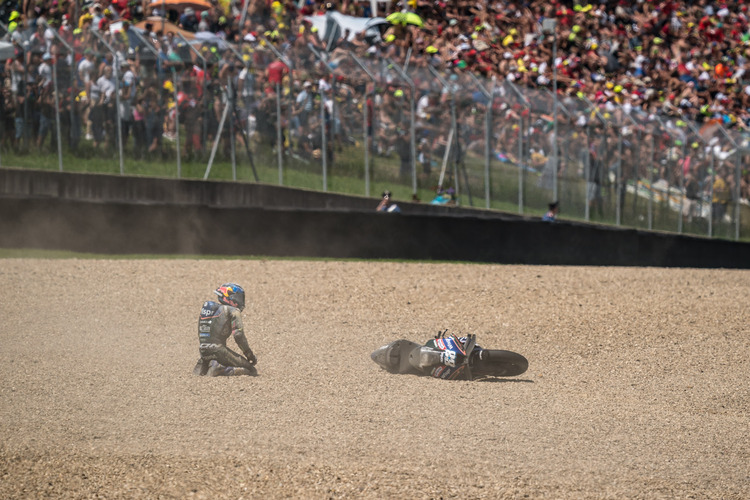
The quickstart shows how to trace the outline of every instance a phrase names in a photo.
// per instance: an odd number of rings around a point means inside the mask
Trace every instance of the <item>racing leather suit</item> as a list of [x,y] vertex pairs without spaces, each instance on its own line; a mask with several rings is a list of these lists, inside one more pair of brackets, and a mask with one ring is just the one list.
[[[244,332],[240,309],[212,301],[205,301],[201,309],[198,328],[200,360],[195,372],[201,375],[209,374],[214,376],[247,374],[256,375],[257,371],[253,365],[256,359],[249,345]],[[230,334],[247,359],[227,347],[226,343]]]

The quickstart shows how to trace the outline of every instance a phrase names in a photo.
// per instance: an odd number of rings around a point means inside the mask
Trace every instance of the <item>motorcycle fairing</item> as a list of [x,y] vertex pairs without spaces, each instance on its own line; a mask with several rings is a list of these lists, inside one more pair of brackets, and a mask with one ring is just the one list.
[[431,375],[433,377],[448,380],[454,380],[463,378],[467,378],[468,374],[467,365],[461,365],[457,367],[454,367],[443,365],[436,367],[432,370]]
[[466,341],[465,337],[461,339],[454,336],[439,338],[429,341],[426,345],[442,350],[448,350],[465,355],[464,344]]

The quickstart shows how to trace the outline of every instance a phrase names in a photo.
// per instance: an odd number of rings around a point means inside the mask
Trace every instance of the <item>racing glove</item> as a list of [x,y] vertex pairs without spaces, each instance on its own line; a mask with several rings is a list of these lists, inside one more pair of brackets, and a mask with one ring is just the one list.
[[248,361],[251,365],[255,365],[257,363],[257,359],[252,350],[247,350],[244,354]]

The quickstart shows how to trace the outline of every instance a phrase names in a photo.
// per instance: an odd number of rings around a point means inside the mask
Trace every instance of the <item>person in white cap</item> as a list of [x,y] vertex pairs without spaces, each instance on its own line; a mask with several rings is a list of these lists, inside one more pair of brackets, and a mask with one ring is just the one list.
[[179,26],[183,29],[187,31],[194,32],[197,30],[199,22],[196,17],[194,9],[190,7],[186,7],[179,19]]
[[301,129],[306,129],[308,125],[310,115],[313,111],[313,105],[314,95],[312,89],[312,83],[309,81],[304,81],[302,90],[297,94],[293,108],[293,118],[294,126],[298,133],[300,133]]

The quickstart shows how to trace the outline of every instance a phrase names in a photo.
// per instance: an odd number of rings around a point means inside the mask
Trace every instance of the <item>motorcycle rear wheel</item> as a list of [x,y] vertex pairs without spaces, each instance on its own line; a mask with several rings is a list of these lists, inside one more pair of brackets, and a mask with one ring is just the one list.
[[511,351],[483,349],[481,352],[474,355],[471,363],[471,370],[474,377],[506,377],[519,375],[524,373],[528,368],[528,360],[522,355]]

